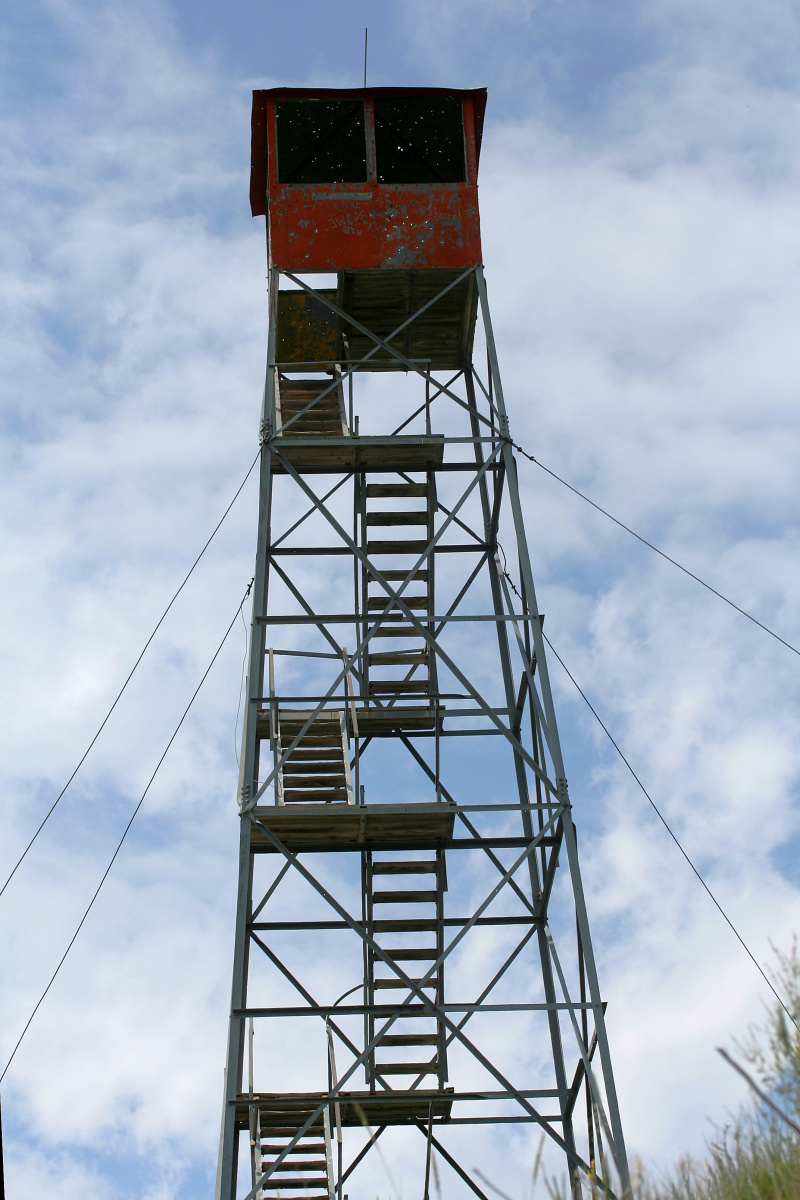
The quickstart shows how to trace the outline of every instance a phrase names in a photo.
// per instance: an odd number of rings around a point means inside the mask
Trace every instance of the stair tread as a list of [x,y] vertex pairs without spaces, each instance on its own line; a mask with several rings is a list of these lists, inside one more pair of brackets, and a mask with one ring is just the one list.
[[[398,568],[388,568],[382,570],[381,573],[387,582],[401,582],[406,579],[408,571]],[[423,568],[416,571],[412,577],[412,581],[427,582],[429,578],[429,570]]]
[[410,1074],[435,1074],[439,1071],[436,1063],[382,1063],[380,1064],[376,1062],[375,1067],[376,1073],[383,1075]]
[[[325,1149],[325,1142],[319,1142],[305,1144],[299,1141],[292,1149],[291,1154],[304,1153],[324,1153]],[[262,1154],[279,1154],[285,1149],[288,1142],[283,1144],[262,1141],[260,1149]]]
[[371,680],[369,685],[370,693],[377,695],[388,694],[396,694],[401,698],[405,695],[421,695],[430,692],[430,683],[426,680],[418,679],[416,680]]
[[396,623],[392,623],[385,620],[379,624],[375,622],[370,622],[370,627],[374,629],[373,637],[390,637],[402,639],[407,639],[414,638],[421,639],[422,635],[416,627],[411,625],[403,625]]
[[[280,1164],[277,1169],[280,1171],[314,1171],[318,1170],[323,1171],[327,1171],[327,1162],[325,1159],[319,1160],[308,1160],[301,1162],[291,1162],[288,1155]],[[265,1161],[262,1164],[264,1168],[272,1167],[277,1160],[271,1161]]]
[[401,594],[399,602],[395,602],[386,594],[379,596],[369,597],[367,603],[368,612],[381,611],[389,606],[389,611],[396,610],[400,602],[410,609],[427,609],[429,601],[427,595],[411,595]]
[[434,949],[414,949],[398,948],[390,950],[386,949],[383,952],[393,961],[434,961],[439,957],[438,952]]
[[306,791],[295,789],[284,789],[283,795],[286,802],[310,803],[346,800],[348,796],[347,789],[313,790]]
[[438,894],[436,890],[429,890],[418,890],[373,892],[373,903],[429,903],[436,902]]
[[369,663],[379,665],[420,665],[426,662],[428,657],[427,651],[410,651],[398,650],[400,651],[377,652],[368,656]]
[[393,861],[377,862],[373,861],[372,866],[373,875],[414,874],[435,873],[437,868],[436,861],[416,860],[397,860]]
[[[367,541],[367,554],[408,554],[421,555],[426,551],[428,544],[425,540],[414,540],[399,539],[395,540],[383,540]],[[405,578],[404,574],[401,578]]]
[[[400,979],[375,979],[373,982],[376,990],[409,990],[409,986]],[[421,978],[411,979],[409,976],[410,983],[423,988],[423,989],[434,988],[438,985],[438,978],[434,976],[423,984]]]
[[366,490],[367,498],[376,497],[425,496],[427,492],[427,483],[385,483],[383,484],[368,484]]
[[285,778],[285,787],[297,789],[308,788],[333,788],[345,786],[345,775],[344,768],[341,764],[337,772],[325,772],[313,775],[309,772],[303,772],[296,774],[292,773]]
[[334,776],[343,773],[343,760],[340,754],[338,759],[315,761],[302,760],[296,761],[292,755],[283,765],[284,774],[290,774],[294,776],[310,775],[314,773]]
[[431,1034],[387,1034],[381,1039],[380,1046],[403,1046],[426,1045],[436,1045],[438,1040],[438,1034],[435,1033]]
[[372,921],[373,928],[376,933],[389,932],[435,932],[437,927],[436,920],[414,919],[403,920],[399,919],[381,919]]

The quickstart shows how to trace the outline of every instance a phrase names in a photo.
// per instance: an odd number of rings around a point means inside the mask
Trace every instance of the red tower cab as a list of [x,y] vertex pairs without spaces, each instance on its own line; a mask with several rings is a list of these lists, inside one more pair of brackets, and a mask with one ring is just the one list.
[[266,214],[271,264],[285,271],[326,271],[403,268],[464,269],[480,264],[481,254],[477,191],[477,172],[486,99],[485,89],[467,91],[425,88],[385,88],[349,90],[277,89],[254,91],[252,135],[251,209],[254,215]]

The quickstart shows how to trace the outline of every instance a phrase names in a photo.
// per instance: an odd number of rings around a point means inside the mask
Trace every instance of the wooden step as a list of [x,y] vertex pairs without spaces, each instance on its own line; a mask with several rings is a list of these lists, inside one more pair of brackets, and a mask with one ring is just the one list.
[[435,903],[437,898],[437,890],[409,890],[407,891],[394,891],[374,892],[372,897],[373,903],[389,903],[393,904],[402,903]]
[[337,398],[333,392],[325,396],[321,396],[319,392],[315,393],[310,391],[301,394],[285,395],[281,396],[281,414],[284,419],[302,410],[313,402],[313,406],[309,411],[313,413],[323,413],[329,416],[339,416],[340,411]]
[[[337,729],[336,733],[304,733],[294,750],[311,750],[318,749],[325,750],[337,746],[342,747],[342,731]],[[295,739],[300,732],[302,725],[288,726],[282,721],[279,730],[281,734],[281,742],[287,745]]]
[[421,665],[428,661],[427,651],[400,651],[377,652],[368,656],[368,665]]
[[[406,579],[408,572],[400,568],[389,568],[381,570],[381,573],[388,582],[401,582]],[[429,577],[429,569],[420,569],[413,574],[412,579],[414,581],[427,582]]]
[[371,623],[369,628],[374,628],[373,637],[389,637],[401,639],[421,638],[421,634],[415,626],[395,624],[389,621],[383,621],[376,625]]
[[307,788],[312,790],[327,789],[334,791],[342,790],[343,794],[346,794],[346,787],[343,772],[329,776],[293,776],[286,780],[285,794],[288,794],[288,786],[292,789]]
[[[284,1137],[290,1140],[295,1137],[301,1125],[300,1124],[293,1126],[268,1126],[268,1136],[273,1137]],[[318,1118],[302,1137],[319,1136],[323,1131],[322,1119]],[[262,1108],[261,1112],[262,1120],[269,1120],[270,1111]],[[312,1109],[301,1112],[302,1119],[301,1124],[310,1116]],[[286,1147],[281,1146],[279,1152]],[[265,1131],[261,1136],[267,1136]],[[286,1116],[285,1111],[282,1115]]]
[[290,789],[284,789],[283,797],[285,803],[314,803],[347,800],[348,796],[346,789],[331,789],[327,791],[309,791]]
[[[410,991],[409,986],[399,979],[375,979],[374,984],[375,990],[395,990]],[[435,976],[431,980],[427,981],[423,984],[419,978],[410,980],[412,983],[423,990],[431,989],[435,989],[439,983]]]
[[325,761],[329,760],[342,762],[341,738],[338,743],[338,748],[333,748],[321,747],[317,749],[309,749],[303,748],[302,741],[291,753],[290,759],[286,762],[305,761]]
[[367,527],[396,527],[416,525],[428,525],[428,515],[427,511],[419,511],[385,512],[381,511],[367,513]]
[[321,774],[343,775],[342,758],[340,753],[338,760],[308,761],[297,761],[293,753],[283,765],[283,774],[296,776],[307,775],[313,772]]
[[[332,738],[340,731],[340,723],[338,718],[334,720],[314,720],[302,737],[306,738]],[[305,726],[308,720],[307,716],[296,718],[285,713],[280,713],[279,719],[280,728],[295,735]]]
[[[424,554],[428,546],[427,540],[414,540],[399,539],[393,540],[367,541],[367,555],[400,554],[405,554],[418,556]],[[401,580],[406,575],[400,575]]]
[[279,436],[294,437],[343,436],[344,430],[340,416],[335,413],[317,411],[316,407],[307,412],[302,412],[299,407],[289,412],[282,412],[280,429],[278,431]]
[[372,921],[374,933],[411,932],[436,932],[437,926],[436,920],[416,919],[403,920],[399,919],[381,919]]
[[430,682],[422,679],[414,679],[410,680],[391,680],[379,681],[369,680],[369,693],[376,695],[400,695],[427,694],[430,689]]
[[283,1189],[290,1190],[296,1190],[308,1188],[317,1188],[327,1186],[327,1174],[325,1177],[289,1179],[277,1178],[274,1174],[260,1184],[261,1188],[265,1191],[275,1191]]
[[435,873],[437,869],[436,862],[420,860],[397,860],[382,862],[373,862],[372,869],[374,875],[399,874],[418,874]]
[[[306,1160],[302,1162],[293,1163],[286,1158],[280,1163],[278,1169],[280,1171],[312,1171],[316,1170],[327,1171],[327,1163],[325,1159],[319,1160]],[[275,1161],[264,1161],[262,1165],[266,1169],[275,1165]]]
[[414,1074],[434,1074],[438,1073],[438,1067],[436,1063],[396,1063],[378,1064],[376,1061],[375,1069],[377,1074],[384,1076],[389,1075]]
[[381,484],[368,484],[366,490],[367,498],[417,496],[427,496],[427,483],[383,483]]
[[438,952],[434,949],[395,948],[397,949],[384,949],[384,953],[393,961],[397,962],[406,961],[435,961],[438,956]]
[[434,1046],[437,1044],[439,1035],[435,1033],[429,1034],[388,1034],[381,1038],[380,1044],[382,1047],[391,1046],[416,1046],[427,1045]]
[[[325,1153],[325,1142],[304,1143],[300,1141],[292,1149],[291,1154],[300,1153]],[[283,1144],[275,1143],[262,1142],[260,1148],[262,1155],[274,1154],[278,1155],[284,1151],[288,1142]]]
[[398,602],[386,595],[369,597],[367,601],[367,609],[371,612],[376,610],[380,611],[389,607],[389,611],[397,610],[399,602],[409,609],[428,609],[429,599],[427,595],[417,595],[411,596],[401,595]]

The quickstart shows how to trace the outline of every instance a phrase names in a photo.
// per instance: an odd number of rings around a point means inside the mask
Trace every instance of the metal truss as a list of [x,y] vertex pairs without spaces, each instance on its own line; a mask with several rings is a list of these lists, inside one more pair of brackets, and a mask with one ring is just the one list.
[[[259,517],[247,692],[239,784],[241,836],[232,997],[216,1200],[254,1200],[286,1186],[286,1170],[305,1171],[317,1136],[319,1187],[332,1199],[393,1124],[419,1128],[426,1196],[434,1148],[473,1194],[485,1196],[448,1143],[451,1126],[520,1124],[537,1125],[564,1154],[576,1199],[603,1174],[610,1195],[626,1195],[630,1182],[576,840],[484,278],[480,267],[450,278],[434,297],[392,328],[383,318],[372,331],[337,296],[271,267],[268,360],[262,412]],[[438,303],[466,281],[476,299],[487,364],[480,372],[471,360],[441,379],[428,362],[405,356],[403,334],[414,320],[435,324]],[[339,351],[332,361],[279,361],[279,298],[282,280],[292,284],[339,326]],[[267,1046],[276,1047],[289,1024],[309,1048],[292,1071],[306,1089],[290,1091],[272,1049],[256,1064],[262,1091],[255,1088],[253,1029],[268,1028]],[[445,977],[462,980],[478,937],[497,957],[476,995],[454,995]],[[498,1056],[485,1050],[485,1021],[510,1021],[525,1032],[516,1052]],[[480,901],[449,903],[448,870],[484,887]],[[334,968],[321,996],[316,966],[325,945],[354,985],[336,997],[343,974]],[[404,799],[393,773],[400,754],[415,766],[413,800]],[[493,787],[458,768],[465,751],[490,765]],[[237,1183],[242,1132],[250,1134],[249,1188]],[[349,356],[349,331],[372,347],[356,361]],[[351,1136],[361,1142],[366,1141],[345,1166],[344,1151]],[[356,412],[355,391],[369,385],[369,404]],[[360,434],[360,420],[380,432]]]

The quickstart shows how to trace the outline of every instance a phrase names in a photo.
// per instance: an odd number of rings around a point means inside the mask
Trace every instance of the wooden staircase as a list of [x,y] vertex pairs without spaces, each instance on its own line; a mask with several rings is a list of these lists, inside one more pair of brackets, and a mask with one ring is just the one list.
[[[326,1108],[319,1119],[310,1127],[271,1175],[261,1184],[256,1200],[290,1193],[292,1200],[334,1200],[334,1181],[329,1114]],[[286,1123],[273,1125],[259,1131],[260,1175],[271,1166],[297,1133],[313,1110],[296,1111],[290,1119],[285,1113],[281,1119]]]
[[[322,710],[285,761],[276,770],[276,803],[280,805],[298,803],[321,803],[343,802],[352,805],[354,800],[350,766],[348,731],[343,710]],[[274,748],[276,767],[285,749],[289,747],[311,715],[311,711],[277,710]]]
[[290,438],[340,438],[349,435],[341,380],[341,369],[336,367],[336,386],[321,399],[312,404],[331,384],[334,380],[322,379],[290,379],[279,375],[276,386],[276,432],[278,436]]
[[[366,899],[366,923],[370,936],[412,981],[419,983],[444,951],[443,911],[446,882],[444,851],[435,851],[417,860],[397,852],[367,852],[363,854],[364,892]],[[414,1088],[435,1075],[439,1091],[443,1090],[447,1075],[444,1027],[439,1019],[428,1014],[413,994],[413,1015],[398,1018],[370,1056],[366,1078],[372,1092],[379,1084],[391,1088]],[[409,988],[371,948],[365,948],[365,970],[369,1005],[402,1004],[410,994]],[[423,992],[441,1004],[444,999],[444,967],[443,963],[424,985]],[[387,1018],[370,1015],[367,1021],[368,1042],[372,1040]]]

